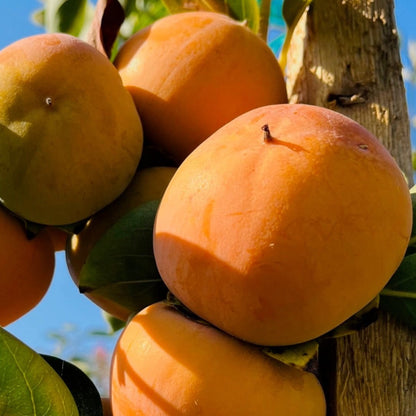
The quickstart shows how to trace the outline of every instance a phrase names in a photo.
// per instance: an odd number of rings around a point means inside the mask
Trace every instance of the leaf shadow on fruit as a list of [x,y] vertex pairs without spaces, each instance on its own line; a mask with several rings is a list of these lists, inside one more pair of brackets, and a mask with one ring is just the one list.
[[139,389],[148,397],[152,397],[154,403],[159,409],[163,410],[164,414],[175,416],[180,416],[184,414],[176,408],[167,400],[160,394],[156,393],[155,389],[150,386],[137,372],[129,363],[128,355],[123,351],[118,351],[119,359],[123,362],[123,366],[119,366],[117,376],[120,385],[125,384],[125,378],[127,374],[132,380],[134,385]]

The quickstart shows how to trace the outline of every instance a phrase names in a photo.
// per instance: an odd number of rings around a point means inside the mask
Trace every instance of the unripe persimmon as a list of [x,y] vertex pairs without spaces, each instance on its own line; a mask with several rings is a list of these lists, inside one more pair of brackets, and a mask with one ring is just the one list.
[[49,225],[63,225],[75,223],[88,218],[118,197],[131,181],[140,160],[143,145],[142,126],[132,98],[124,87],[117,71],[107,57],[85,42],[68,34],[58,33],[46,33],[23,38],[9,45],[0,51],[0,120],[1,127],[0,156],[0,200],[3,205],[20,217],[32,222]]
[[197,315],[229,333],[244,340],[263,345],[283,345],[299,343],[315,338],[334,328],[365,306],[380,292],[401,262],[407,248],[412,226],[412,207],[409,191],[403,174],[389,152],[370,132],[349,118],[325,108],[300,104],[285,104],[261,107],[244,114],[220,129],[203,143],[181,164],[169,185],[159,207],[154,228],[154,251],[160,275],[173,294]]
[[162,301],[146,308],[132,318],[122,333],[114,350],[111,371],[110,393],[113,416],[157,415],[161,416],[194,415],[209,416],[324,416],[326,407],[323,391],[317,379],[313,374],[284,364],[266,355],[254,346],[244,343],[210,326],[193,321]]
[[278,61],[267,44],[244,24],[220,13],[197,11],[173,14],[162,18],[135,34],[124,43],[115,59],[115,63],[125,86],[133,97],[142,120],[146,140],[156,146],[179,163],[200,143],[220,127],[237,116],[249,110],[263,105],[287,102],[286,86]]

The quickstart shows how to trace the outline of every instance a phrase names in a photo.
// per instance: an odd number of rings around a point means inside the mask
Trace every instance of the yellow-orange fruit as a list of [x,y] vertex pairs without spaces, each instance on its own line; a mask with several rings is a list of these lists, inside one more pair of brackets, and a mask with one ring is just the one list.
[[154,232],[154,251],[159,271],[168,288],[194,313],[233,335],[257,344],[278,345],[294,344],[315,338],[334,328],[362,308],[379,293],[401,262],[408,244],[412,223],[412,209],[410,195],[403,174],[385,147],[369,132],[351,119],[328,109],[300,104],[287,104],[259,108],[242,115],[223,127],[197,148],[180,166],[165,192],[156,217]]
[[108,59],[89,44],[67,34],[58,33],[31,36],[17,41],[0,51],[0,121],[1,129],[0,152],[0,198],[2,204],[19,216],[34,222],[49,225],[61,225],[75,223],[87,218],[114,200],[126,187],[134,175],[140,159],[143,142],[141,122],[131,96],[124,87],[117,71]]
[[265,42],[245,25],[219,13],[198,11],[170,15],[159,20],[132,36],[123,46],[116,57],[115,62],[124,84],[132,95],[142,120],[146,139],[172,157],[179,163],[199,144],[220,127],[237,116],[249,110],[263,105],[287,102],[286,86],[281,69],[274,54]]
[[39,303],[46,293],[52,280],[55,265],[54,248],[47,232],[42,232],[32,239],[28,239],[22,224],[4,208],[0,208],[0,270],[0,326],[5,326],[13,322],[31,310]]
[[143,310],[130,321],[122,333],[114,351],[111,370],[110,394],[113,416],[132,416],[141,415],[176,416],[180,415],[197,416],[324,416],[326,407],[322,388],[313,374],[283,364],[267,356],[253,346],[242,342],[212,327],[190,320],[171,307],[161,302],[152,305]]

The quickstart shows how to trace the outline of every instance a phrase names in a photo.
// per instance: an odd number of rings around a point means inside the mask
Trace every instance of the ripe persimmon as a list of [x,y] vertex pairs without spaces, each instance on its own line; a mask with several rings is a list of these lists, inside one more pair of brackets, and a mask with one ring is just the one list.
[[46,293],[52,280],[55,266],[55,256],[54,247],[48,234],[43,231],[32,238],[28,238],[22,222],[2,207],[0,207],[0,227],[1,231],[0,240],[0,326],[5,326],[15,321],[35,307],[39,303]]
[[58,225],[71,224],[86,219],[118,197],[131,181],[140,160],[143,142],[141,122],[131,96],[124,87],[117,71],[107,57],[90,45],[75,37],[61,33],[48,33],[23,38],[9,45],[0,51],[0,118],[1,131],[0,152],[0,199],[3,205],[20,217],[33,222],[48,225]]
[[286,86],[279,63],[268,45],[242,22],[238,22],[223,14],[203,11],[195,11],[175,14],[164,17],[130,37],[119,51],[114,62],[126,87],[132,95],[140,114],[146,139],[179,163],[200,143],[221,126],[244,112],[263,105],[287,102]]
[[258,344],[271,345],[285,345],[303,342],[317,337],[334,328],[365,306],[380,292],[401,262],[407,248],[412,226],[412,208],[410,195],[404,175],[386,148],[367,130],[349,118],[325,108],[300,104],[282,104],[262,107],[246,113],[221,128],[191,153],[178,169],[164,194],[156,217],[154,233],[154,251],[160,275],[173,294],[197,315],[236,337]]
[[162,416],[193,415],[210,416],[324,416],[326,406],[323,391],[317,379],[313,374],[282,363],[266,355],[254,346],[244,343],[210,326],[191,320],[162,301],[146,308],[132,318],[124,329],[116,345],[113,355],[111,370],[110,396],[113,416],[157,415]]

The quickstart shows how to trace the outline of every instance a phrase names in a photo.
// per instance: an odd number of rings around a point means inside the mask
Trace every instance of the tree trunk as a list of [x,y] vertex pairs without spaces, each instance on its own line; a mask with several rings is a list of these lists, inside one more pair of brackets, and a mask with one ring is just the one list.
[[[355,120],[374,133],[392,154],[408,179],[410,187],[413,183],[409,119],[401,70],[398,37],[395,22],[393,0],[314,0],[298,24],[289,49],[286,73],[290,103],[301,102],[327,107],[344,114]],[[416,333],[402,326],[385,314],[381,315],[375,324],[352,335],[322,345],[320,355],[321,376],[328,399],[328,416],[416,416]]]

